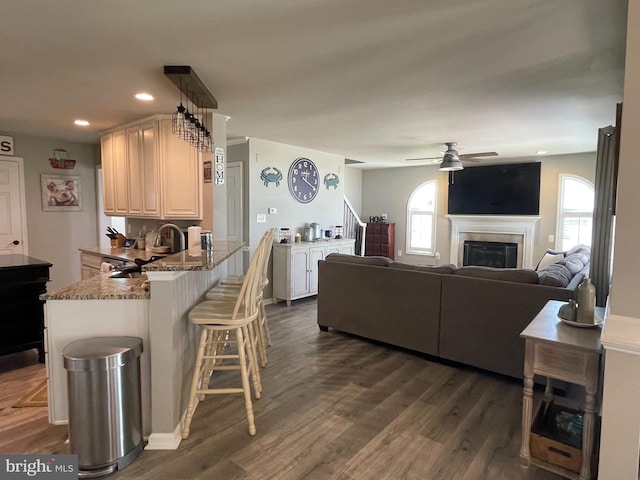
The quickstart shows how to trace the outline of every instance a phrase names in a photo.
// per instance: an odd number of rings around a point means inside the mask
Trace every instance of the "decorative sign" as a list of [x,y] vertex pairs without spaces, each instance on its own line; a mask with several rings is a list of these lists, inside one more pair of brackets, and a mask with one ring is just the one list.
[[13,137],[9,136],[0,136],[0,154],[5,155],[14,155],[14,148]]
[[59,169],[73,169],[77,161],[72,159],[68,159],[68,152],[63,149],[54,149],[54,158],[49,158],[49,162],[52,168]]
[[261,171],[260,179],[264,182],[265,187],[268,187],[269,183],[275,183],[275,186],[278,187],[283,177],[282,172],[278,169],[274,167],[267,167]]
[[204,183],[211,183],[212,181],[212,162],[210,161],[206,161],[203,163],[204,169],[203,171],[204,175]]
[[323,181],[326,188],[328,191],[330,187],[333,187],[335,191],[336,190],[339,183],[339,178],[337,174],[333,173],[330,173],[326,175],[325,176]]
[[224,149],[220,147],[216,147],[214,151],[215,163],[215,185],[223,185],[225,180]]

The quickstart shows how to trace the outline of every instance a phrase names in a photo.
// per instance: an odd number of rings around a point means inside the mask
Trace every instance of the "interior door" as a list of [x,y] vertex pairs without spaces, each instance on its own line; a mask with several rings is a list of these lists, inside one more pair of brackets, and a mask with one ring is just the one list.
[[[227,165],[226,173],[227,193],[227,240],[238,241],[243,241],[243,213],[242,190],[242,162],[232,162]],[[239,275],[244,273],[244,249],[240,252],[232,256],[228,261],[229,274],[234,275]]]
[[16,157],[0,156],[0,254],[28,254],[26,220],[26,214],[24,186],[23,159]]

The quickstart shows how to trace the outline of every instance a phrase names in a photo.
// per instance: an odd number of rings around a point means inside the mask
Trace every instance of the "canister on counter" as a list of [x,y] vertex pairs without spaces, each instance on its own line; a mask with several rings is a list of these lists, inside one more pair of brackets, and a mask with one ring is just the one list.
[[312,227],[305,227],[303,232],[303,241],[306,242],[313,242],[314,240],[314,231]]
[[290,229],[288,228],[280,228],[280,233],[279,237],[280,239],[280,243],[285,244],[291,243],[290,242]]
[[201,249],[207,251],[213,250],[213,236],[211,231],[203,230],[201,233]]

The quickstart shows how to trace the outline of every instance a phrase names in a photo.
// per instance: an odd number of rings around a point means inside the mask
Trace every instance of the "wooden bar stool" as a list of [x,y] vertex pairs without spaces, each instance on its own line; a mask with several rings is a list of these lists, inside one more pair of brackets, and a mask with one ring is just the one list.
[[[254,325],[259,313],[258,299],[261,285],[261,267],[262,251],[254,254],[240,291],[234,300],[203,301],[192,309],[188,316],[190,322],[201,326],[201,334],[196,358],[185,423],[182,432],[182,438],[188,438],[191,424],[198,403],[210,394],[220,394],[243,393],[250,435],[255,435],[256,431],[251,396],[251,379],[255,397],[260,398],[262,388],[257,360]],[[242,387],[226,388],[210,388],[209,384],[212,373],[221,370],[240,370]],[[237,345],[237,352],[225,351],[233,344]],[[229,360],[237,362],[228,365]]]
[[[262,260],[261,265],[261,283],[259,293],[259,313],[257,323],[256,348],[260,355],[260,362],[263,367],[267,364],[266,346],[271,345],[270,334],[263,296],[264,288],[269,284],[268,275],[268,266],[271,253],[274,230],[270,229],[263,235],[254,255],[261,255]],[[208,291],[206,295],[206,300],[217,301],[228,301],[236,297],[239,291],[240,286],[232,284],[219,284]]]

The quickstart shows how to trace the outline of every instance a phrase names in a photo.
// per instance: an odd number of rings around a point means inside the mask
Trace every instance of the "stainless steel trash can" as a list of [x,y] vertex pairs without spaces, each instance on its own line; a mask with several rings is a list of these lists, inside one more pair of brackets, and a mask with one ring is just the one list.
[[142,435],[140,382],[140,357],[143,348],[142,339],[135,337],[118,336],[88,338],[69,343],[62,351],[68,382],[69,418],[68,428],[71,453],[78,454],[79,477],[94,477],[106,475],[127,466],[137,457],[144,447]]

